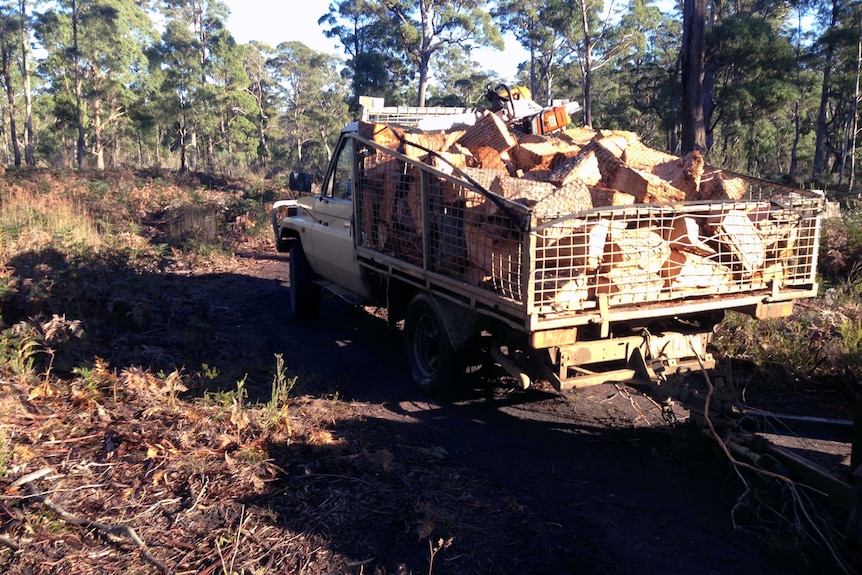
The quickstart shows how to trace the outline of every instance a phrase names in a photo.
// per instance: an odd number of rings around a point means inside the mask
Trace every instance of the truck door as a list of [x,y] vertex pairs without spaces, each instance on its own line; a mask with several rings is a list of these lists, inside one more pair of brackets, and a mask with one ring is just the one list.
[[361,296],[367,296],[365,285],[362,279],[361,269],[355,258],[353,191],[355,177],[354,164],[355,159],[354,140],[349,137],[341,137],[335,157],[326,176],[321,194],[315,202],[314,213],[317,224],[312,244],[312,257],[315,269],[320,276]]

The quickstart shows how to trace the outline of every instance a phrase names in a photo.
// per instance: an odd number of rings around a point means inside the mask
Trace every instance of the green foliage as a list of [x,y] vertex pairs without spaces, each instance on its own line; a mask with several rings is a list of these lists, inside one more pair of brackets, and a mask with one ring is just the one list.
[[722,355],[751,362],[763,368],[763,376],[776,381],[817,381],[833,385],[849,391],[862,376],[862,304],[862,276],[856,273],[830,288],[812,302],[796,306],[793,314],[785,318],[759,321],[740,313],[729,313],[716,332],[715,345]]
[[276,367],[272,383],[270,400],[266,403],[264,411],[264,426],[269,428],[284,424],[288,424],[288,419],[290,394],[297,381],[297,377],[288,377],[286,371],[283,356],[282,354],[275,354]]
[[14,453],[14,445],[4,432],[0,432],[0,481],[5,480],[9,472],[9,464],[12,460]]
[[[384,96],[366,89],[384,85],[386,79],[373,72],[387,70],[390,81],[399,79],[392,76],[415,73],[417,79],[417,105],[425,105],[426,90],[430,81],[432,60],[440,51],[455,50],[468,54],[471,49],[478,46],[492,46],[502,50],[503,44],[499,29],[481,0],[429,0],[420,4],[406,1],[386,2],[379,0],[367,0],[360,2],[341,0],[330,5],[330,12],[320,20],[329,27],[326,35],[340,39],[351,59],[349,63],[354,85],[354,103],[360,95]],[[399,59],[408,65],[407,69],[396,67]]]
[[842,210],[841,217],[828,219],[824,222],[821,237],[819,268],[820,275],[830,284],[841,284],[848,278],[859,278],[862,273],[862,225],[862,207]]
[[31,323],[21,322],[11,327],[0,331],[0,362],[7,374],[23,377],[28,377],[34,375],[34,370],[39,354],[45,354],[44,337]]
[[279,103],[275,107],[276,123],[283,142],[274,151],[274,157],[293,170],[309,172],[323,176],[331,151],[341,127],[349,121],[348,108],[344,99],[345,87],[343,80],[337,72],[337,59],[318,53],[297,42],[288,42],[280,45],[267,64],[270,76],[278,87],[277,95]]
[[[289,41],[274,48],[255,42],[239,46],[227,29],[227,9],[220,0],[172,0],[156,4],[122,0],[82,0],[75,3],[49,3],[22,22],[13,3],[4,6],[2,33],[10,62],[20,62],[20,25],[33,31],[34,49],[30,52],[32,116],[25,119],[24,79],[18,66],[10,66],[6,99],[17,125],[13,135],[10,114],[3,115],[7,163],[13,160],[11,141],[23,141],[26,124],[32,125],[38,161],[52,165],[74,165],[80,129],[88,167],[130,164],[240,174],[279,175],[295,169],[321,176],[340,128],[355,117],[358,95],[382,96],[389,104],[413,104],[423,93],[430,104],[481,106],[484,86],[499,80],[471,59],[472,48],[502,45],[498,27],[513,35],[530,54],[517,80],[529,85],[537,102],[587,96],[587,79],[594,127],[631,130],[655,147],[678,151],[681,14],[652,0],[632,0],[614,5],[556,0],[436,0],[428,2],[370,0],[333,2],[319,20],[325,34],[342,44],[344,58],[333,57]],[[774,178],[806,179],[818,162],[818,178],[845,187],[851,163],[859,26],[855,8],[843,2],[814,6],[743,2],[713,5],[707,31],[705,89],[710,163]],[[106,193],[95,183],[92,194]]]

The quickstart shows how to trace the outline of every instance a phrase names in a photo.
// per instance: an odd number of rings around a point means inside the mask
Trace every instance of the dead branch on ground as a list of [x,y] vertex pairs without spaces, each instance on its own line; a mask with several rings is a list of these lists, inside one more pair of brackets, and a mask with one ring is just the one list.
[[124,536],[130,539],[139,549],[143,557],[153,565],[162,573],[168,575],[172,573],[170,569],[153,556],[144,542],[133,528],[125,525],[111,525],[77,516],[71,513],[45,495],[37,491],[32,482],[54,472],[51,468],[47,467],[21,477],[12,484],[13,487],[24,486],[29,492],[28,500],[38,502],[68,523],[81,527],[94,529],[109,535],[120,537]]
[[[704,407],[704,417],[711,436],[717,443],[743,485],[744,491],[731,513],[731,518],[735,529],[739,529],[735,516],[736,510],[742,505],[742,501],[752,492],[752,487],[743,475],[742,470],[748,470],[762,477],[773,479],[787,487],[794,503],[794,508],[801,512],[801,517],[816,536],[811,538],[822,544],[835,562],[846,575],[850,573],[831,539],[818,525],[816,520],[810,513],[800,489],[804,486],[783,475],[758,467],[737,459],[731,452],[726,442],[718,432],[710,416],[711,404],[715,389],[701,356],[691,341],[689,340],[690,347],[698,361],[702,373],[708,389]],[[799,528],[801,532],[804,528],[801,524]],[[782,516],[781,512],[776,515]]]

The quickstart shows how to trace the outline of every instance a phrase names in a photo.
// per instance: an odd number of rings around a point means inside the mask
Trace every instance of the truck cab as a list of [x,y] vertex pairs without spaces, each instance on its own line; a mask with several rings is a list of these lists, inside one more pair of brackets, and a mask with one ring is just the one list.
[[[343,130],[319,192],[312,193],[302,185],[294,186],[293,191],[303,193],[298,199],[276,202],[273,209],[273,223],[276,234],[278,251],[291,253],[292,268],[291,283],[292,301],[298,302],[290,308],[295,317],[316,317],[319,304],[319,287],[324,286],[352,303],[375,300],[375,295],[366,272],[358,263],[355,256],[356,238],[355,214],[353,196],[356,177],[356,150],[350,134],[355,132],[357,124],[353,122]],[[307,182],[308,178],[295,178],[296,182]],[[287,212],[282,219],[277,216],[287,208]],[[304,298],[301,294],[310,292],[314,295]]]

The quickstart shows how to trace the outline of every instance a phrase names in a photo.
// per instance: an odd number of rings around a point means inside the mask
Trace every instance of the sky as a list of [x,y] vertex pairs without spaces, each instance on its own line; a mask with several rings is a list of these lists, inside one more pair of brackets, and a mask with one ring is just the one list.
[[[243,44],[253,40],[264,42],[274,47],[283,42],[298,41],[317,51],[343,55],[339,45],[333,40],[326,38],[318,25],[317,20],[328,11],[331,0],[224,0],[230,11],[227,26],[236,41]],[[526,53],[513,38],[508,38],[506,51],[488,50],[475,50],[472,55],[485,69],[496,72],[503,80],[510,82],[514,77],[519,63],[527,59]]]

